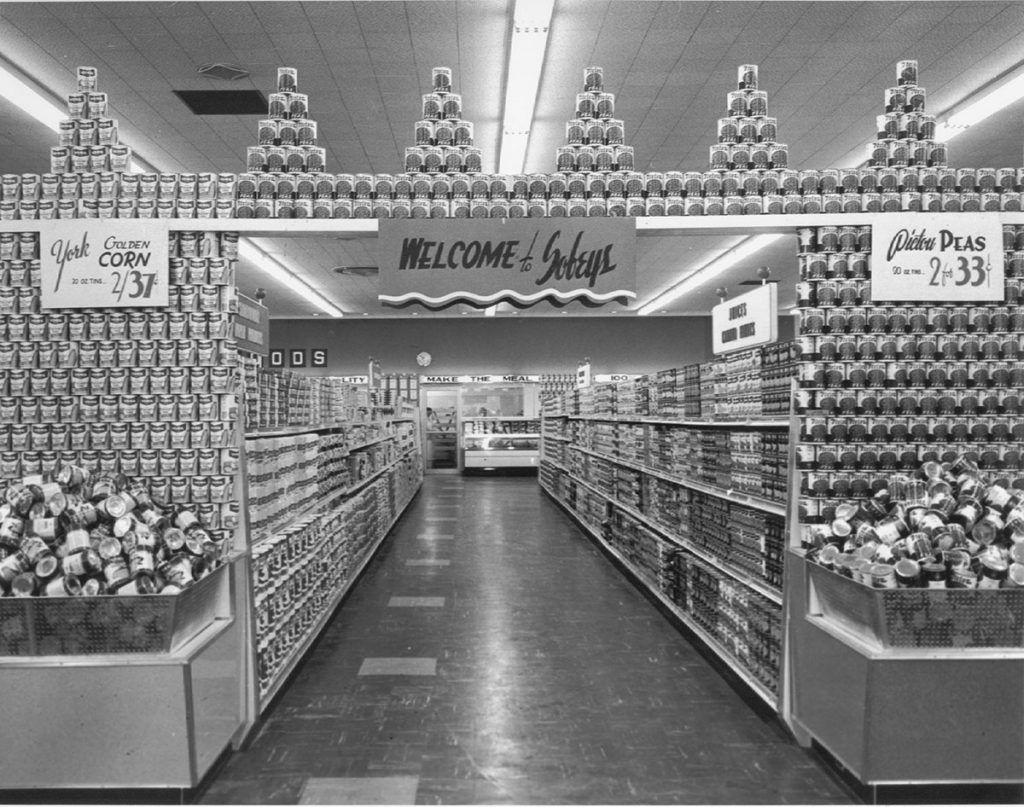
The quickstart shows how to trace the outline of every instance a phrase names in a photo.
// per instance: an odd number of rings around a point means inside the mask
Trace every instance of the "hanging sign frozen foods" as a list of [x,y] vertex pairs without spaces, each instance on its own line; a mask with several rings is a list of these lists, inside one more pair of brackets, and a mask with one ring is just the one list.
[[636,241],[634,220],[626,218],[564,219],[434,220],[382,219],[379,233],[380,299],[385,305],[400,306],[418,303],[429,308],[443,308],[459,302],[482,308],[506,301],[524,308],[546,300],[558,306],[575,300],[594,307],[615,301],[625,304],[636,298],[635,263]]
[[875,302],[968,302],[975,301],[1002,302],[1005,296],[1002,227],[997,213],[901,213],[872,216],[871,299]]
[[159,220],[73,219],[49,221],[40,232],[40,260],[41,304],[43,309],[70,308],[167,307],[169,300],[168,286],[169,230],[167,223]]

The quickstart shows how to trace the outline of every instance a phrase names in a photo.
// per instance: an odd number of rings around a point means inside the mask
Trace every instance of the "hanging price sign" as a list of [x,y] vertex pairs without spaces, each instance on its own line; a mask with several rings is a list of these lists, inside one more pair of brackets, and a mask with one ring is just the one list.
[[1002,302],[1004,298],[1004,261],[1002,247],[1002,228],[997,213],[902,213],[872,216],[871,296],[873,302],[964,302],[975,301]]
[[41,303],[44,309],[68,308],[167,307],[169,300],[168,288],[169,226],[161,220],[74,219],[47,222],[40,232]]

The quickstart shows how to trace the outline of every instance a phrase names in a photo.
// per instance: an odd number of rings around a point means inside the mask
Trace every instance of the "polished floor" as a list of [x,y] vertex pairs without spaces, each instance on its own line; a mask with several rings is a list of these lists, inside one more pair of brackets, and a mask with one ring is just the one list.
[[267,714],[248,748],[230,754],[199,795],[201,803],[412,804],[516,803],[521,804],[694,804],[847,803],[858,799],[814,753],[798,747],[774,718],[748,703],[539,488],[536,479],[431,476],[302,666]]

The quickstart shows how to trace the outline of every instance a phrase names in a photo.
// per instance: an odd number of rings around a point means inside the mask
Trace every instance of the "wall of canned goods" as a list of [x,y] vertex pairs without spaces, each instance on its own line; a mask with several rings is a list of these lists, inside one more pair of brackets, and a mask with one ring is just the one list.
[[0,177],[0,220],[94,217],[149,218],[332,218],[604,216],[694,216],[932,211],[1021,211],[1024,168],[951,168],[945,144],[935,140],[935,117],[926,113],[926,90],[919,85],[916,61],[899,62],[896,87],[886,88],[875,141],[868,147],[865,168],[790,169],[788,147],[778,141],[779,120],[768,115],[767,92],[758,88],[757,65],[740,65],[736,89],[727,93],[727,116],[717,121],[718,142],[710,146],[710,170],[637,171],[633,147],[626,145],[625,124],[614,116],[614,94],[605,91],[602,68],[589,66],[584,72],[584,89],[566,126],[566,144],[557,150],[553,173],[515,174],[485,173],[459,93],[453,93],[450,68],[436,68],[400,172],[390,173],[328,173],[324,149],[316,145],[318,123],[311,117],[310,98],[298,91],[297,70],[279,67],[277,91],[270,94],[268,116],[257,125],[257,145],[248,148],[244,173],[131,173],[132,148],[118,142],[118,121],[108,118],[108,96],[99,91],[95,68],[80,68],[78,90],[68,96],[68,118],[63,122],[47,173]]

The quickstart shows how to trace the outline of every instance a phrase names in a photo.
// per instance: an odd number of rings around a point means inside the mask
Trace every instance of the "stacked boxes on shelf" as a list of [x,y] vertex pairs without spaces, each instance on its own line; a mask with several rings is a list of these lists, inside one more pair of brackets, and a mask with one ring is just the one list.
[[282,67],[277,70],[277,92],[269,94],[268,117],[258,122],[257,145],[247,148],[245,173],[238,176],[236,216],[240,218],[329,218],[334,216],[334,179],[325,173],[326,149],[317,146],[317,122],[309,117],[309,97],[298,92],[297,72],[294,68]]
[[[801,289],[797,411],[802,415],[798,458],[805,547],[834,546],[827,562],[846,568],[848,555],[869,565],[857,573],[861,582],[876,585],[972,587],[1011,580],[1009,565],[1019,563],[1024,511],[1017,508],[1021,485],[1021,397],[1024,392],[1021,296],[1024,263],[1015,249],[1024,237],[1020,227],[1006,226],[1002,235],[1006,276],[1002,302],[965,305],[954,303],[889,304],[872,301],[868,268],[859,268],[834,227],[800,231],[805,282]],[[846,273],[835,280],[817,276],[820,256],[847,253]],[[862,253],[869,244],[870,232],[859,231],[857,247]],[[896,564],[904,560],[913,562],[907,575],[897,575]],[[934,582],[924,574],[928,565],[936,565]]]

